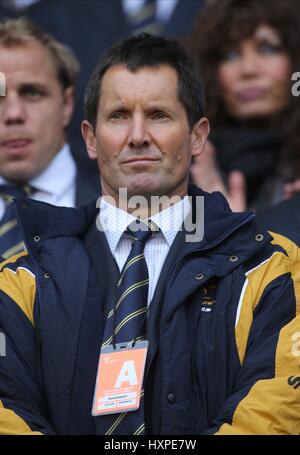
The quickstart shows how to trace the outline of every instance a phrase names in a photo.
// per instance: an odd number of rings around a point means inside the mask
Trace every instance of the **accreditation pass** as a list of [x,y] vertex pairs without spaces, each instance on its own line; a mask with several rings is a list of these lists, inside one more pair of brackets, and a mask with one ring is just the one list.
[[133,411],[139,408],[146,359],[148,347],[148,341],[137,341],[134,345],[121,343],[107,346],[101,349],[99,361],[93,402],[92,415],[95,416],[119,413]]

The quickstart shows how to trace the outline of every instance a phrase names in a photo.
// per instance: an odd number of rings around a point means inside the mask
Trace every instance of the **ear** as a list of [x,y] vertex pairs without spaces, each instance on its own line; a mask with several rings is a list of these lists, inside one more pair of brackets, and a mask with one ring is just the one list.
[[62,119],[64,128],[66,128],[69,124],[71,120],[74,111],[75,97],[74,93],[74,89],[73,87],[69,87],[64,91],[63,96],[63,108]]
[[191,134],[191,142],[192,156],[196,157],[201,155],[204,149],[204,146],[206,142],[210,129],[209,122],[207,118],[203,117],[193,126]]
[[86,144],[87,152],[89,156],[89,158],[93,160],[97,159],[97,142],[93,127],[92,126],[87,120],[83,120],[81,124],[81,129],[82,135]]

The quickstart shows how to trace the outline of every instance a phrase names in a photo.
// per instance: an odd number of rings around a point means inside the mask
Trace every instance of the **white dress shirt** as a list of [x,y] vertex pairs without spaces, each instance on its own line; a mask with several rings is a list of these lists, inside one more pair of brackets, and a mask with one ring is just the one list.
[[[156,0],[156,18],[159,22],[166,23],[169,21],[178,2],[178,0]],[[145,2],[145,0],[123,0],[122,2],[124,11],[126,15],[134,14],[134,13],[138,12]]]
[[[188,196],[184,198],[172,206],[152,216],[151,219],[160,229],[158,233],[152,236],[145,244],[144,254],[148,269],[149,277],[148,304],[151,302],[164,262],[175,238],[177,233],[181,228],[184,221],[190,210],[190,204]],[[100,205],[100,222],[107,239],[111,252],[117,263],[120,271],[121,271],[126,261],[131,249],[132,241],[124,233],[129,225],[136,219],[134,216],[110,204],[102,198]]]
[[[69,145],[65,144],[61,150],[57,153],[48,166],[42,173],[28,182],[36,190],[31,197],[32,199],[53,204],[58,206],[75,207],[76,197],[76,165],[71,153]],[[0,220],[5,213],[5,204],[2,198],[0,198]],[[0,176],[0,184],[4,184],[8,183],[4,178]]]

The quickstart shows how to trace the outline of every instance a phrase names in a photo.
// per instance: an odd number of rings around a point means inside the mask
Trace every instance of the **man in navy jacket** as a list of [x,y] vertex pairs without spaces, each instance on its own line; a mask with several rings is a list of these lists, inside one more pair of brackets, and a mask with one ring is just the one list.
[[[146,261],[149,279],[146,339],[149,343],[143,382],[143,430],[147,434],[299,434],[299,397],[299,250],[285,238],[258,229],[252,213],[232,213],[221,193],[208,194],[195,187],[187,187],[191,158],[202,153],[209,127],[204,114],[203,89],[193,62],[182,46],[174,41],[142,35],[131,38],[112,48],[96,68],[87,87],[85,102],[86,117],[82,129],[90,158],[97,160],[101,171],[102,201],[78,209],[61,208],[31,200],[17,199],[16,204],[28,251],[15,256],[1,264],[0,283],[0,330],[3,342],[0,359],[0,434],[126,434],[126,412],[116,413],[114,423],[103,431],[103,416],[92,414],[93,399],[100,351],[106,324],[111,314],[118,314],[122,299],[116,305],[116,290],[130,264],[125,262],[134,239],[126,234],[127,227],[138,217],[156,224],[160,230],[147,241],[141,258]],[[159,209],[155,206],[153,196],[161,197]]]

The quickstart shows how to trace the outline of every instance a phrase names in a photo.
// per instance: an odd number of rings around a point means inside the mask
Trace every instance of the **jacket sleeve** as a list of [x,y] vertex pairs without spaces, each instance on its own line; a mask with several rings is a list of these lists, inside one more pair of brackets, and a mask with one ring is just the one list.
[[300,433],[300,290],[300,250],[286,239],[280,236],[273,235],[277,243],[284,245],[285,252],[277,252],[260,267],[256,268],[248,274],[240,301],[235,332],[236,343],[241,365],[233,392],[228,398],[210,428],[204,434],[231,435],[285,435],[295,435]]
[[0,265],[0,435],[54,434],[53,430],[47,421],[44,407],[43,396],[39,374],[39,358],[37,340],[34,322],[33,312],[35,297],[35,278],[31,271],[19,261],[25,253],[21,253]]

